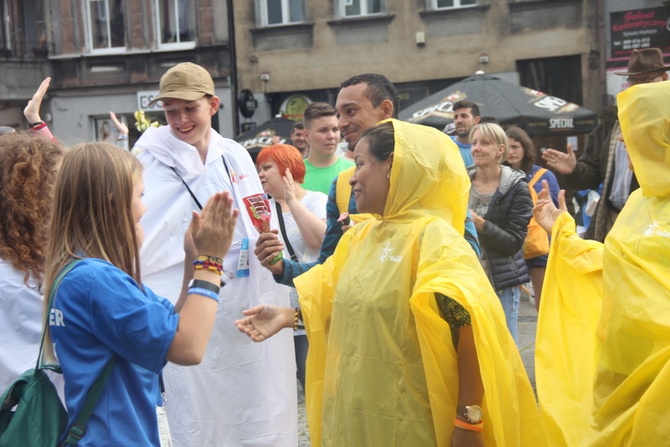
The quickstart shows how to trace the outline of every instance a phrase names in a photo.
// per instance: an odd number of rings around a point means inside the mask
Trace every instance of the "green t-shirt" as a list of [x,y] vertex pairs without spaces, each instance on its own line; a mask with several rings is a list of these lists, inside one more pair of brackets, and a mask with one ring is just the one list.
[[352,160],[341,157],[338,157],[337,161],[332,165],[328,167],[316,167],[310,163],[307,159],[304,160],[306,171],[305,177],[302,186],[305,190],[324,192],[322,193],[328,194],[332,183],[339,173],[354,165]]

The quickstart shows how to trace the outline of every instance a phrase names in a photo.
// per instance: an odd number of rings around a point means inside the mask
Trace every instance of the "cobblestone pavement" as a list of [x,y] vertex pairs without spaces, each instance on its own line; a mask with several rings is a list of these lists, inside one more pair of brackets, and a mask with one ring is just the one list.
[[298,392],[298,447],[311,447],[310,439],[308,429],[306,416],[305,409],[305,399],[304,392],[299,382],[297,383]]
[[[527,296],[522,296],[519,312],[518,325],[518,345],[521,356],[534,389],[535,389],[535,374],[534,363],[535,337],[537,322],[537,313],[533,304],[530,303]],[[298,382],[298,428],[299,442],[298,447],[311,447],[305,412],[305,407],[304,392]]]

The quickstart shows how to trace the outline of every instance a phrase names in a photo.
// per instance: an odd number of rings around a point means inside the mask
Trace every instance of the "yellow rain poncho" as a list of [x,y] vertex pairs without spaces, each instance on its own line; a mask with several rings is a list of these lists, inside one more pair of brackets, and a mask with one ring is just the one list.
[[624,141],[641,187],[631,195],[604,243],[580,240],[574,233],[574,221],[565,213],[555,222],[537,332],[536,363],[537,388],[545,427],[551,446],[657,446],[670,444],[670,289],[670,82],[663,82],[632,87],[618,95],[619,117]]
[[392,120],[395,131],[395,150],[384,216],[358,224],[345,233],[332,257],[295,280],[310,343],[307,365],[307,403],[309,427],[314,446],[450,446],[458,400],[457,356],[448,325],[440,315],[434,295],[437,291],[457,301],[470,313],[484,387],[484,438],[487,446],[545,446],[539,430],[539,414],[532,390],[517,349],[507,329],[501,305],[473,251],[462,236],[469,189],[469,181],[456,146],[442,133],[434,129]]

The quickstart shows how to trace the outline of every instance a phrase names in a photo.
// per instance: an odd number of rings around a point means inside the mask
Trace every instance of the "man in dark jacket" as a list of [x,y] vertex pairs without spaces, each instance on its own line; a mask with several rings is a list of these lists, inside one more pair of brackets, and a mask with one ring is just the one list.
[[[603,242],[631,192],[639,187],[637,180],[629,167],[625,146],[617,138],[621,132],[617,118],[617,106],[607,106],[601,111],[599,124],[590,134],[583,154],[577,162],[572,146],[568,145],[566,153],[549,148],[541,156],[553,171],[563,174],[567,185],[576,190],[587,189],[597,189],[601,182],[604,186],[599,200],[584,238]],[[626,72],[616,72],[617,75],[628,76],[627,81],[630,86],[640,84],[665,81],[669,78],[666,70],[670,70],[670,66],[664,64],[661,50],[657,48],[633,50]]]

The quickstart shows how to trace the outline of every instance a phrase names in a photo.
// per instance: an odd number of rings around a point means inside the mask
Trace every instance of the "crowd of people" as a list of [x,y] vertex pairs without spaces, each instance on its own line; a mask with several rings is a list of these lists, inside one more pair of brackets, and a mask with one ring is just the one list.
[[[110,375],[79,445],[271,446],[297,446],[297,384],[304,388],[311,445],[557,446],[658,445],[670,436],[664,402],[670,286],[665,274],[670,228],[667,173],[670,162],[670,86],[660,50],[634,50],[626,74],[632,87],[619,94],[615,118],[602,118],[579,162],[571,151],[544,150],[545,169],[529,135],[523,129],[481,120],[478,106],[465,100],[454,105],[455,137],[429,127],[398,121],[399,95],[383,74],[360,74],[342,82],[335,104],[311,103],[302,126],[294,126],[295,142],[265,147],[253,162],[246,150],[210,127],[220,103],[210,73],[194,63],[177,64],[161,77],[158,97],[168,125],[148,128],[129,152],[126,125],[110,112],[110,118],[120,137],[117,146],[104,141],[84,143],[68,149],[60,145],[38,113],[51,79],[44,80],[23,112],[33,130],[0,134],[0,254],[3,349],[0,353],[0,385],[3,389],[37,361],[40,334],[47,327],[46,360],[60,363],[63,374],[54,378],[73,424],[95,379],[111,364]],[[578,172],[590,170],[607,186],[588,241],[578,236],[553,171],[582,186],[598,186]],[[536,397],[516,345],[521,285],[532,282],[538,311]],[[530,255],[525,245],[534,220],[546,231],[547,251]],[[336,153],[340,137],[347,143],[347,158]]]

